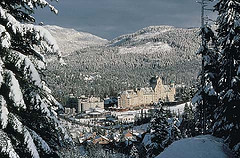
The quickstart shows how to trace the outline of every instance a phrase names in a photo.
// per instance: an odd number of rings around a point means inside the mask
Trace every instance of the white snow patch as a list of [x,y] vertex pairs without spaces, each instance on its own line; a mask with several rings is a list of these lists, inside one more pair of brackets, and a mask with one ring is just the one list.
[[53,92],[47,87],[46,82],[42,81],[43,89],[45,91],[50,94]]
[[120,47],[118,52],[121,54],[129,54],[127,53],[136,54],[151,54],[159,52],[164,52],[171,51],[172,48],[168,44],[161,42],[154,43],[150,42],[147,43],[142,45],[129,47]]
[[2,73],[1,74],[2,68],[0,64],[0,88],[3,82],[3,78]]
[[1,134],[0,140],[0,144],[1,152],[4,153],[8,154],[9,158],[20,158],[19,156],[15,151],[12,144],[10,138],[7,136],[8,135],[1,130],[0,131],[0,136]]
[[23,129],[24,135],[24,142],[27,146],[28,150],[30,151],[33,158],[40,158],[40,157],[38,153],[37,149],[29,132],[24,126],[24,131]]
[[8,111],[6,102],[4,98],[2,98],[4,97],[0,95],[0,115],[1,121],[2,129],[6,128],[8,121],[8,114],[9,112]]
[[179,114],[177,113],[182,114],[183,114],[184,110],[185,104],[188,104],[188,106],[192,103],[188,102],[186,103],[181,104],[174,106],[165,106],[164,109],[167,110],[171,110],[169,111]]
[[155,158],[226,158],[233,157],[233,155],[230,149],[224,144],[222,139],[209,135],[204,135],[202,136],[198,136],[196,137],[183,139],[175,142],[167,148],[159,155]]
[[1,46],[4,48],[9,48],[11,44],[10,40],[10,36],[8,32],[6,32],[6,30],[4,26],[0,25],[0,36]]
[[46,114],[48,116],[50,116],[50,112],[48,108],[47,104],[45,104],[45,103],[37,93],[34,97],[34,99],[32,99],[32,103],[36,102],[36,105],[38,105],[42,112]]
[[26,107],[20,87],[19,83],[14,74],[12,71],[6,71],[6,72],[8,76],[9,83],[8,84],[10,90],[9,95],[9,97],[13,102],[16,107],[20,107],[26,109]]
[[204,90],[205,93],[210,95],[211,96],[216,96],[217,94],[213,87],[211,81],[210,83],[206,83]]
[[12,55],[15,57],[19,57],[19,59],[17,63],[16,62],[16,67],[17,65],[18,69],[21,69],[23,62],[24,64],[24,75],[29,78],[30,78],[33,83],[34,81],[34,85],[35,85],[40,88],[42,88],[42,85],[40,76],[34,65],[29,59],[28,57],[22,54],[17,52],[13,52]]

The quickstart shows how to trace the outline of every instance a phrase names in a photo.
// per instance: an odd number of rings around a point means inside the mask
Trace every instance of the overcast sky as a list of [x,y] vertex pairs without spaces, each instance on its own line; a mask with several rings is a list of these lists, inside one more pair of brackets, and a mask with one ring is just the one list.
[[171,25],[177,27],[182,27],[186,28],[191,27],[196,27],[200,25],[200,5],[196,3],[196,0],[59,0],[59,3],[53,3],[59,11],[59,15],[55,15],[46,9],[39,9],[36,13],[35,17],[40,21],[44,22],[44,24],[58,25],[63,27],[72,28],[81,31],[88,32],[107,39],[112,39],[120,35],[134,32],[144,27],[155,25]]

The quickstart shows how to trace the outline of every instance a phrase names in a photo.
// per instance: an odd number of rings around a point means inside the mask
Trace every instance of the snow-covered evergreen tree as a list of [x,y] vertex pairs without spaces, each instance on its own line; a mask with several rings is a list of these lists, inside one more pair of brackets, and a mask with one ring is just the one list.
[[207,132],[207,133],[211,132],[212,127],[212,123],[214,119],[214,111],[216,108],[218,102],[218,98],[217,87],[219,75],[219,67],[218,60],[219,56],[216,45],[216,38],[214,34],[214,33],[209,26],[205,25],[205,26],[201,28],[200,34],[202,37],[202,43],[197,53],[197,54],[202,55],[202,71],[200,75],[201,79],[201,84],[199,85],[198,90],[195,96],[194,96],[192,100],[193,104],[196,104],[196,114],[195,112],[196,119],[195,117],[196,123],[196,128],[199,132],[199,134],[203,132]]
[[147,153],[148,157],[151,157],[156,156],[161,152],[163,151],[165,147],[167,147],[170,143],[168,127],[168,119],[166,113],[166,111],[162,108],[164,107],[160,107],[160,109],[155,111],[153,118],[150,123],[150,127],[151,141],[152,143],[148,146],[147,147]]
[[137,149],[135,145],[133,143],[133,145],[130,152],[130,158],[139,158],[138,150]]
[[219,105],[216,111],[216,117],[217,121],[214,125],[214,134],[221,137],[224,137],[229,144],[230,147],[240,154],[240,139],[239,135],[240,131],[240,85],[240,0],[219,0],[214,9],[218,12],[218,16],[217,23],[218,27],[217,31],[218,35],[218,43],[221,51],[220,66],[219,94]]
[[194,114],[191,103],[189,106],[188,103],[185,103],[184,110],[182,116],[183,119],[190,120],[194,119]]
[[174,117],[168,119],[168,129],[169,139],[169,143],[171,143],[182,138],[181,132],[179,128],[180,124],[180,122],[177,117],[174,116]]
[[147,156],[148,157],[152,157],[156,156],[160,153],[168,146],[175,141],[180,139],[182,138],[181,133],[180,129],[179,131],[180,122],[175,116],[169,115],[168,115],[166,110],[165,110],[161,105],[160,108],[156,110],[152,119],[150,123],[149,132],[149,133],[151,136],[151,143],[150,143],[146,146]]
[[189,105],[186,102],[184,109],[184,111],[182,115],[182,119],[180,127],[179,127],[181,131],[182,135],[184,138],[189,137],[191,137],[195,135],[195,125],[194,116],[194,112],[191,105],[187,106]]
[[44,54],[52,53],[60,55],[57,44],[48,31],[39,26],[32,25],[34,22],[33,11],[39,7],[48,7],[55,13],[58,11],[50,4],[44,0],[1,0],[0,5],[0,89],[0,157],[9,157],[13,158],[26,157],[32,157],[36,158],[41,157],[58,157],[56,151],[59,146],[67,145],[71,140],[65,129],[62,127],[57,119],[57,115],[56,110],[62,107],[54,98],[42,78],[43,71],[45,68],[45,63]]
[[190,86],[192,87],[183,87],[179,95],[181,96],[178,96],[182,99],[180,100],[183,101],[187,102],[191,100],[195,94],[196,92],[196,87],[194,86]]

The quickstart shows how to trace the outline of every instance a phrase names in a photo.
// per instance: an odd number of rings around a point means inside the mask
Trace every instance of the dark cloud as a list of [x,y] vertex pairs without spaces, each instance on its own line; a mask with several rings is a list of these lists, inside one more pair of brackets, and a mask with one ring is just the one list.
[[36,11],[36,17],[38,21],[43,21],[45,24],[58,25],[63,27],[74,28],[80,31],[90,32],[91,33],[100,36],[104,38],[111,39],[116,37],[122,34],[130,33],[147,26],[154,25],[172,25],[178,27],[194,27],[199,26],[200,22],[200,6],[193,0],[59,0],[59,3],[54,3],[55,7],[59,10],[59,14],[55,15],[46,9]]

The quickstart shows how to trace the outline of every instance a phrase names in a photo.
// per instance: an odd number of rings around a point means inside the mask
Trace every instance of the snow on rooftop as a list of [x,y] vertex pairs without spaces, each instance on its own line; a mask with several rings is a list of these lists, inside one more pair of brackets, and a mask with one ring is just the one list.
[[233,155],[230,149],[224,144],[222,139],[209,135],[204,135],[202,136],[198,136],[196,137],[183,139],[175,142],[167,148],[159,155],[155,158],[229,158],[233,157]]

